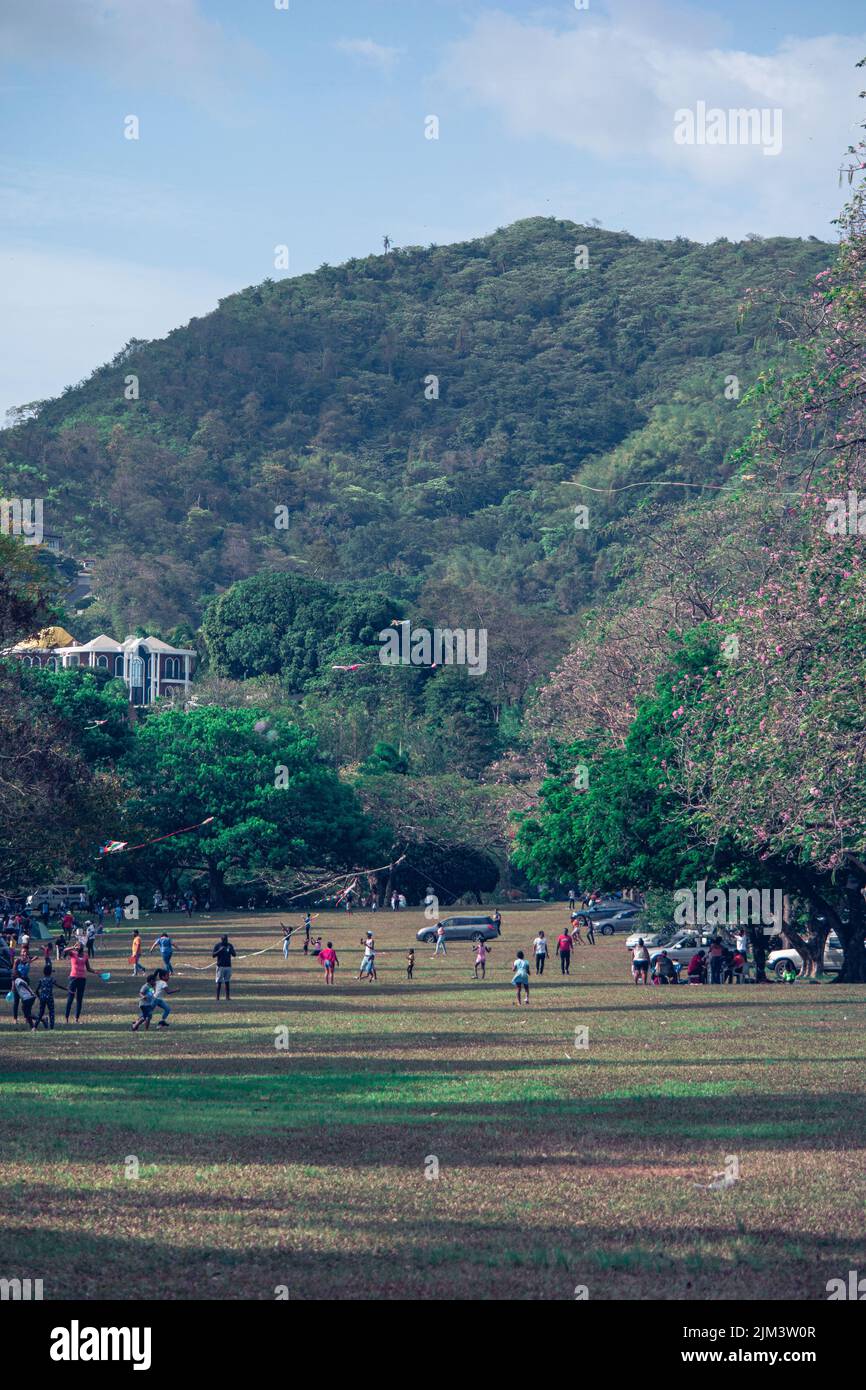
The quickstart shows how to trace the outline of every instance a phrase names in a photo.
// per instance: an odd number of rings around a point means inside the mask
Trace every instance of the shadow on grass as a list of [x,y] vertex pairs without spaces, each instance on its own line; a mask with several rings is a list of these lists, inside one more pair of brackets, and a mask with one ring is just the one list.
[[[703,1226],[674,1233],[648,1225],[637,1234],[614,1224],[581,1223],[566,1208],[558,1225],[533,1221],[529,1213],[505,1219],[488,1210],[484,1220],[454,1221],[437,1212],[428,1220],[343,1210],[334,1202],[312,1218],[330,1238],[326,1249],[293,1248],[292,1225],[298,1214],[287,1204],[259,1217],[255,1210],[235,1213],[244,1238],[233,1247],[219,1235],[231,1236],[233,1223],[220,1227],[220,1218],[230,1213],[231,1198],[223,1194],[221,1207],[189,1202],[165,1213],[196,1223],[188,1238],[167,1248],[157,1230],[142,1238],[96,1233],[82,1222],[74,1230],[8,1226],[4,1234],[4,1270],[7,1277],[45,1277],[45,1300],[76,1301],[105,1297],[120,1300],[199,1299],[274,1300],[278,1288],[287,1288],[291,1299],[329,1298],[369,1300],[372,1289],[376,1298],[573,1300],[575,1284],[586,1284],[592,1300],[642,1298],[678,1301],[691,1298],[826,1299],[826,1281],[845,1273],[857,1254],[850,1237],[831,1240],[759,1224],[747,1231],[738,1228],[733,1213],[712,1212]],[[155,1220],[163,1202],[158,1196],[153,1206]],[[126,1213],[120,1203],[115,1217],[122,1223]],[[364,1249],[345,1248],[360,1239]]]
[[[510,1164],[536,1169],[544,1163],[581,1165],[594,1144],[634,1164],[644,1143],[661,1152],[714,1144],[742,1156],[751,1148],[854,1151],[861,1156],[866,1132],[866,1097],[845,1092],[791,1096],[743,1091],[734,1079],[706,1081],[662,1077],[596,1097],[567,1098],[539,1078],[439,1076],[379,1072],[372,1073],[262,1075],[214,1079],[80,1074],[70,1081],[34,1088],[33,1083],[4,1082],[0,1140],[3,1157],[33,1163],[32,1133],[40,1133],[40,1155],[120,1163],[127,1152],[152,1162],[203,1162],[226,1159],[264,1165],[341,1162],[384,1167],[418,1162],[419,1146],[442,1157],[448,1145],[449,1161],[476,1167]],[[29,1123],[23,1131],[17,1118],[24,1105]]]

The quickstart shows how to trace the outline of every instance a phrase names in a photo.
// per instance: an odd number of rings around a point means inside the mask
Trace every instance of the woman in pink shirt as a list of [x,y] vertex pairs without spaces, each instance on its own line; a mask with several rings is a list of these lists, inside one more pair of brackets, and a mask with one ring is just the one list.
[[78,945],[69,952],[70,960],[70,972],[65,1013],[65,1020],[69,1022],[73,1001],[75,1001],[75,1021],[78,1022],[81,1014],[87,973],[92,973],[90,964],[84,945]]
[[334,969],[339,963],[336,953],[330,940],[326,947],[320,951],[319,958],[325,969],[325,982],[329,984],[334,984]]

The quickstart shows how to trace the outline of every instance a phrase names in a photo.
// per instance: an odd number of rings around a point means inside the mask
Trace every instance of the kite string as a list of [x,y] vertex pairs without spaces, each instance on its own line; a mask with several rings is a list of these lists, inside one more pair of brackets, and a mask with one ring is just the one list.
[[192,831],[210,823],[214,820],[214,816],[210,816],[201,822],[194,825],[177,830],[136,845],[123,844],[122,848],[114,850],[101,850],[97,858],[101,858],[108,853],[127,853],[162,841],[166,839]]
[[[355,881],[362,876],[380,872],[394,867],[402,862],[405,858],[405,854],[390,863],[374,868],[354,870],[336,877],[323,883],[309,887],[287,899],[290,901],[328,887],[342,879],[351,879]],[[254,957],[275,950],[282,948],[282,940],[275,945],[254,952],[236,956],[238,961]],[[201,972],[211,969],[213,964],[209,963],[203,966],[187,965],[185,969]],[[290,937],[303,929],[299,927],[290,932]]]

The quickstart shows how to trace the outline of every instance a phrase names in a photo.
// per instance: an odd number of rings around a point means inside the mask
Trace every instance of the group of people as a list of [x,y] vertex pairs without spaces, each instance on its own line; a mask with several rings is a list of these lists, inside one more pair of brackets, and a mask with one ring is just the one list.
[[[697,948],[686,965],[686,978],[689,985],[714,984],[741,984],[747,976],[748,962],[748,939],[745,933],[738,934],[732,946],[719,936],[712,939],[707,949]],[[670,957],[664,948],[653,957],[641,937],[632,951],[632,972],[635,985],[651,983],[662,985],[678,983],[682,977],[682,964]]]
[[[15,959],[5,944],[0,951],[0,964],[10,971],[11,981],[10,993],[13,1010],[13,1023],[18,1024],[20,1017],[32,1032],[39,1028],[53,1029],[55,1025],[55,1008],[54,991],[56,984],[51,943],[47,943],[39,954],[32,955],[28,937],[22,939]],[[69,1023],[71,1016],[77,1024],[81,1017],[87,978],[92,970],[86,946],[83,942],[77,941],[65,948],[63,958],[68,959],[69,970],[64,1020]],[[33,1011],[38,1002],[38,1014],[34,1017]]]

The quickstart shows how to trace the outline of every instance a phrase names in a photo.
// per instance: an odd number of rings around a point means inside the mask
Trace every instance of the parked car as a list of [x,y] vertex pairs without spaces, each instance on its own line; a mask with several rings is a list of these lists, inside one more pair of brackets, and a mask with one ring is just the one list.
[[606,936],[614,934],[617,930],[624,930],[634,926],[640,922],[644,915],[643,910],[635,907],[618,905],[601,907],[578,915],[587,917],[591,920],[596,931],[601,935]]
[[[793,947],[770,951],[766,961],[766,970],[775,974],[777,979],[782,979],[790,966],[799,974],[802,969],[803,963],[801,955]],[[844,955],[841,940],[835,932],[830,932],[825,945],[823,963],[823,970],[828,973],[837,973],[842,967]]]
[[671,940],[656,948],[650,948],[650,961],[651,965],[664,949],[669,958],[682,964],[687,964],[698,949],[707,950],[711,942],[719,933],[698,932],[692,929],[681,929],[672,936]]
[[26,900],[26,906],[34,912],[39,912],[44,902],[48,903],[50,911],[55,912],[65,903],[70,905],[74,910],[79,907],[81,895],[85,895],[85,906],[89,910],[91,902],[91,896],[86,886],[79,884],[72,885],[52,885],[48,887],[38,888],[29,894]]
[[420,929],[416,935],[417,941],[432,944],[437,940],[437,929],[440,924],[445,928],[445,941],[485,941],[497,938],[501,935],[499,925],[489,916],[454,916],[428,925]]
[[658,947],[662,948],[667,946],[679,929],[675,924],[668,924],[657,930],[653,931],[639,929],[626,938],[625,947],[630,950],[637,946],[639,939],[643,939],[644,945],[648,948]]

